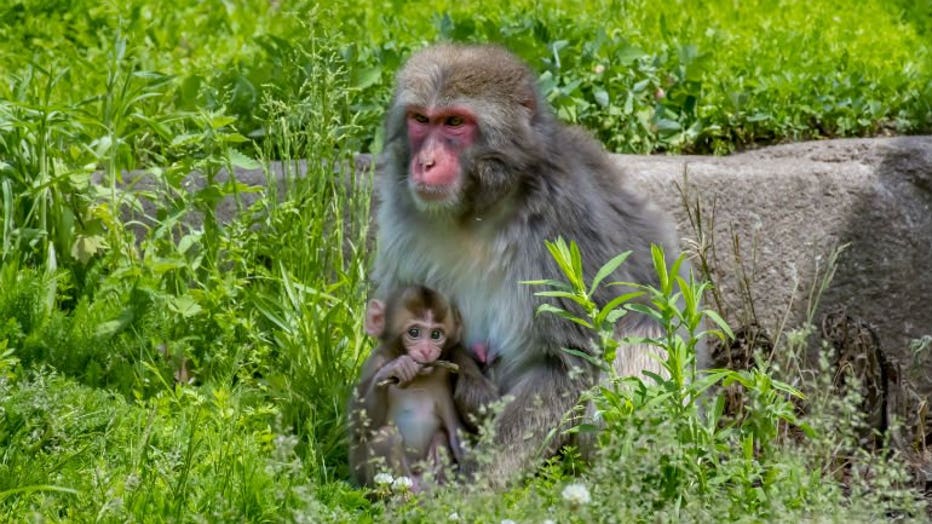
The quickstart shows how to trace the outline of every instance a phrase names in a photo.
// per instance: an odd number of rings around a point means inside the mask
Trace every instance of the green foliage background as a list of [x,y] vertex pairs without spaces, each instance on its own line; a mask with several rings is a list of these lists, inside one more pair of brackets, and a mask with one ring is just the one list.
[[167,111],[220,109],[237,118],[237,130],[254,138],[261,138],[268,111],[262,107],[263,97],[293,98],[312,77],[319,52],[330,51],[355,96],[350,108],[363,129],[341,135],[341,144],[369,151],[390,87],[392,74],[410,51],[436,39],[500,42],[527,59],[541,74],[541,84],[562,117],[594,130],[610,149],[620,152],[658,151],[725,152],[751,144],[810,138],[928,131],[931,124],[929,1],[810,2],[759,0],[737,3],[727,0],[651,2],[634,0],[558,2],[434,2],[429,9],[417,2],[271,2],[256,0],[181,3],[170,8],[144,0],[117,3],[12,1],[2,12],[0,73],[21,80],[7,84],[3,94],[17,100],[39,92],[23,93],[23,76],[36,76],[35,66],[60,79],[46,98],[65,105],[95,102],[106,92],[114,74],[144,71],[166,76],[168,84],[136,110],[155,119]]
[[[540,74],[540,85],[562,119],[588,127],[614,152],[718,153],[796,139],[932,132],[932,4],[927,0],[816,2],[788,0],[725,1],[435,2],[180,1],[9,0],[0,5],[0,514],[9,521],[362,521],[402,516],[410,520],[437,520],[456,510],[481,522],[528,518],[579,521],[615,514],[637,519],[769,518],[786,512],[830,514],[849,501],[831,475],[838,454],[828,429],[801,454],[782,449],[716,466],[718,487],[684,485],[675,498],[658,491],[634,498],[644,474],[666,467],[650,449],[676,449],[683,441],[663,433],[663,411],[637,410],[637,436],[614,430],[605,439],[627,443],[586,474],[599,501],[585,510],[563,507],[556,493],[573,467],[558,463],[503,495],[487,490],[445,494],[421,505],[373,503],[346,483],[344,398],[370,345],[361,328],[369,266],[369,183],[334,174],[358,152],[377,152],[393,74],[410,52],[437,40],[499,42],[524,57]],[[859,458],[878,500],[899,500],[900,470],[881,476],[869,456]],[[235,182],[224,175],[231,168],[254,169],[254,182]],[[229,224],[215,219],[220,205],[240,210]],[[849,510],[884,511],[867,496]],[[718,435],[710,443],[728,453],[733,437]],[[284,160],[281,176],[268,172],[271,160]],[[612,467],[625,463],[630,474],[613,478]],[[187,175],[200,172],[200,186]]]

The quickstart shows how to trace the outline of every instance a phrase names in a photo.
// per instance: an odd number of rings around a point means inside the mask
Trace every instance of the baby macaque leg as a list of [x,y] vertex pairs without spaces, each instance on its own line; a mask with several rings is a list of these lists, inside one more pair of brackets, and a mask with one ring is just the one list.
[[386,425],[379,429],[371,439],[368,457],[368,474],[367,479],[370,485],[373,483],[375,474],[388,470],[394,475],[403,475],[410,476],[411,472],[405,455],[402,436],[395,426]]
[[426,464],[435,482],[442,485],[446,480],[446,467],[450,465],[452,460],[448,445],[449,439],[445,430],[441,429],[435,433],[431,441],[426,458]]

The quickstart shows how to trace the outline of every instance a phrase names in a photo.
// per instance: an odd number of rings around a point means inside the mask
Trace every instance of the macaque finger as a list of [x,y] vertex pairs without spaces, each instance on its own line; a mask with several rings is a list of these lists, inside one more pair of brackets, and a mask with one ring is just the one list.
[[398,382],[399,386],[403,387],[415,377],[423,366],[408,355],[404,355],[397,360],[394,376],[398,377]]

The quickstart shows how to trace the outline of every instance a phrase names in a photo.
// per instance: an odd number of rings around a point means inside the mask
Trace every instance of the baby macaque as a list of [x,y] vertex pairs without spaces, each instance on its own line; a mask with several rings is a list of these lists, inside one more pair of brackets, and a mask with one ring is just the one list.
[[350,423],[350,465],[354,478],[361,484],[372,486],[375,474],[387,470],[396,475],[403,475],[412,479],[415,491],[419,490],[422,473],[418,463],[426,463],[440,479],[443,464],[442,453],[449,452],[457,463],[462,463],[463,453],[459,434],[462,424],[453,403],[451,374],[459,367],[449,362],[454,351],[464,351],[460,345],[461,333],[461,319],[455,307],[440,294],[424,286],[407,286],[389,295],[385,303],[375,299],[369,302],[365,322],[366,333],[379,338],[380,343],[365,363],[351,403]]

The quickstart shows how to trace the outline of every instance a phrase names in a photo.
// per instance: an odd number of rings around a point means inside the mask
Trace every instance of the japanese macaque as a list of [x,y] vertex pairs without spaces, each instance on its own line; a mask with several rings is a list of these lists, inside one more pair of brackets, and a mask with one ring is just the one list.
[[439,479],[444,463],[443,454],[448,452],[457,463],[462,462],[464,456],[459,434],[463,427],[453,403],[451,369],[456,372],[457,366],[448,361],[454,351],[460,350],[461,322],[457,309],[440,294],[421,286],[408,286],[389,295],[385,302],[373,299],[368,305],[365,326],[367,333],[378,338],[380,342],[364,365],[360,381],[355,389],[351,407],[350,450],[350,465],[359,484],[372,485],[375,474],[385,471],[412,478],[415,490],[419,490],[422,471],[417,468],[425,462]]
[[[464,320],[464,346],[475,354],[455,361],[478,372],[458,377],[453,393],[460,415],[467,420],[501,393],[506,403],[491,425],[495,432],[488,477],[509,479],[571,441],[557,429],[584,389],[598,381],[598,369],[564,348],[592,353],[592,332],[552,315],[534,315],[544,299],[565,310],[577,311],[569,300],[535,297],[535,289],[519,282],[561,276],[544,243],[559,237],[579,243],[586,277],[593,278],[599,266],[619,253],[630,250],[632,254],[608,280],[656,284],[649,245],[660,244],[671,259],[678,255],[678,243],[671,220],[635,190],[612,158],[586,131],[559,123],[537,89],[535,75],[522,61],[498,46],[440,44],[415,53],[397,75],[394,95],[385,123],[386,143],[379,167],[378,249],[373,276],[378,297],[386,297],[391,289],[417,283],[433,288],[457,304]],[[625,375],[661,371],[654,348],[629,343],[618,350],[615,367]],[[616,329],[619,335],[657,335],[660,328],[648,317],[633,312],[621,318]],[[594,298],[602,305],[619,292],[617,287],[599,290]],[[591,441],[576,443],[586,452]]]

